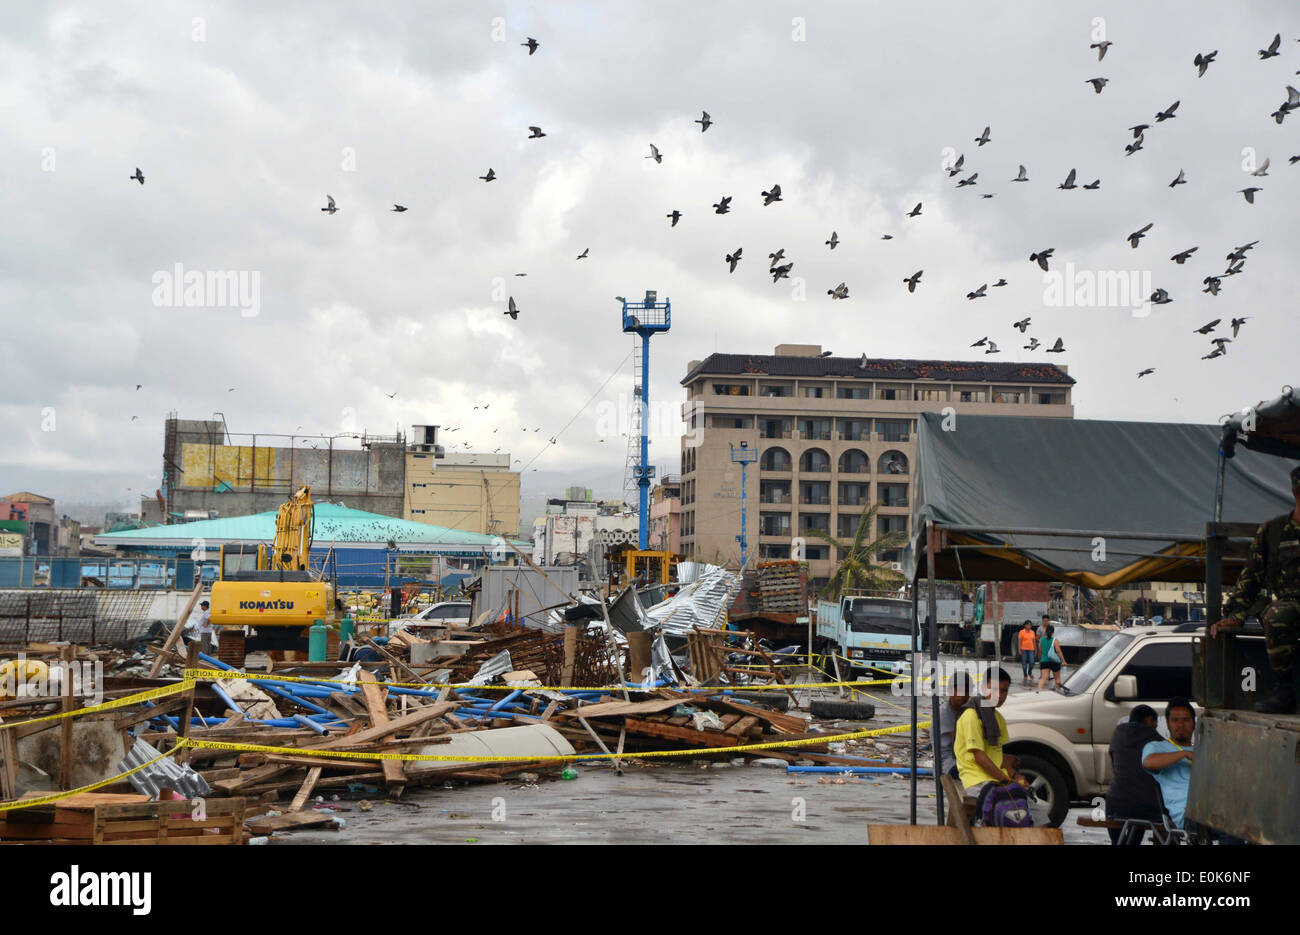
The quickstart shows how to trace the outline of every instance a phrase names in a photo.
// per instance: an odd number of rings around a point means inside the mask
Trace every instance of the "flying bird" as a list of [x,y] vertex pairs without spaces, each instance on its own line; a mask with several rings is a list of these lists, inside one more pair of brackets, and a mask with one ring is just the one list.
[[913,217],[920,216],[921,214],[922,203],[918,202],[916,206],[911,211],[906,213],[906,216]]
[[408,208],[399,204],[394,204],[392,210],[394,212],[399,213],[406,212]]
[[1240,318],[1231,318],[1230,324],[1232,329],[1232,337],[1236,339],[1240,327],[1248,320],[1250,316],[1245,316]]
[[1019,330],[1023,335],[1026,331],[1031,322],[1031,317],[1026,317],[1013,323],[1013,327]]
[[1181,184],[1186,184],[1185,171],[1181,169],[1178,174],[1169,184],[1169,188],[1173,188]]
[[[842,282],[831,290],[828,290],[828,295],[831,295],[832,299],[846,299],[849,297],[848,292],[848,288],[844,282]],[[826,356],[829,356],[829,352],[826,352]]]
[[530,57],[535,53],[540,44],[536,39],[529,37],[522,43],[520,45],[528,48]]
[[779,184],[774,184],[770,190],[761,192],[761,196],[764,200],[763,203],[765,207],[777,201],[782,201],[781,188]]
[[1208,354],[1201,356],[1203,360],[1213,359],[1224,355],[1225,353],[1223,346],[1218,344],[1215,349]]
[[1062,184],[1058,185],[1058,189],[1069,190],[1073,189],[1077,187],[1075,183],[1076,175],[1076,171],[1073,167],[1069,172],[1065,180]]
[[1219,294],[1221,287],[1221,281],[1219,277],[1207,276],[1203,281],[1206,287],[1203,292],[1216,296]]
[[770,267],[775,267],[784,257],[785,252],[784,248],[780,248],[776,252],[769,254],[770,263]]
[[503,314],[508,315],[513,320],[518,320],[519,310],[512,296],[508,298],[508,309]]
[[976,180],[978,177],[979,172],[973,172],[968,178],[957,181],[956,187],[962,187],[977,184]]
[[1037,338],[1031,337],[1030,340],[1030,344],[1024,346],[1024,349],[1032,351],[1037,349],[1040,345],[1040,343]]
[[1180,104],[1180,100],[1177,100],[1164,110],[1159,112],[1155,115],[1155,119],[1158,123],[1175,117],[1175,112]]
[[999,353],[1000,351],[996,343],[990,340],[988,342],[984,354],[990,354]]
[[977,347],[984,346],[988,340],[987,336],[985,336],[970,345],[971,348]]
[[1127,239],[1131,247],[1135,249],[1140,241],[1153,226],[1153,221],[1138,230],[1128,235]]
[[1000,287],[1008,285],[1006,278],[1001,278],[991,285],[994,287]]
[[990,127],[986,126],[981,135],[975,138],[975,140],[981,147],[990,141]]
[[139,418],[137,415],[133,415],[129,421],[135,421]]
[[730,210],[730,203],[732,199],[732,196],[724,196],[719,203],[712,204],[712,206],[717,214],[727,214]]
[[783,278],[788,278],[794,264],[792,262],[768,270],[773,276],[774,283]]
[[1256,240],[1241,246],[1235,247],[1233,251],[1224,258],[1230,262],[1240,261],[1245,259],[1245,254],[1256,245],[1260,241]]
[[589,247],[584,249],[584,251],[576,257],[577,261],[588,257],[589,253]]
[[1155,368],[1146,368],[1138,372],[1137,376],[1139,379],[1155,372]]
[[135,388],[137,392],[138,391],[142,388],[142,384],[136,384]]
[[1150,128],[1150,125],[1146,124],[1139,124],[1129,128],[1133,134],[1133,138],[1137,139],[1143,135],[1143,131]]
[[1108,49],[1113,43],[1110,41],[1098,41],[1100,42],[1090,44],[1089,49],[1098,49],[1098,61],[1100,62],[1105,56]]
[[701,125],[701,133],[705,132],[713,122],[707,111],[702,111],[702,118],[694,121],[695,122]]
[[1231,342],[1231,338],[1218,337],[1218,338],[1211,339],[1211,343],[1215,345],[1224,353],[1226,353],[1226,344]]
[[904,279],[903,282],[907,284],[909,293],[914,293],[916,287],[919,282],[923,272],[923,270],[919,270],[910,277]]
[[140,168],[136,167],[134,175],[127,177],[131,180],[137,180],[141,186],[145,183],[145,178]]
[[652,159],[658,164],[662,162],[662,156],[656,145],[652,143],[650,146],[651,154],[643,158]]
[[1087,190],[1096,190],[1100,188],[1100,179],[1094,179],[1093,182],[1085,184],[1081,187]]
[[1087,79],[1085,83],[1089,83],[1093,86],[1095,93],[1100,94],[1107,83],[1108,83],[1109,79],[1104,77],[1098,77],[1091,79]]
[[665,216],[671,220],[670,227],[675,227],[683,213],[678,210],[674,210],[669,214]]
[[1062,338],[1058,337],[1052,347],[1047,349],[1045,353],[1063,353],[1065,349]]
[[496,179],[496,175],[493,169],[489,168],[484,176],[478,177],[486,182],[489,182]]
[[1143,149],[1144,137],[1140,134],[1130,143],[1125,145],[1125,155],[1129,156]]
[[976,298],[986,297],[987,284],[983,284],[977,289],[966,294],[968,300],[978,299]]
[[1259,177],[1265,177],[1270,164],[1270,160],[1267,156],[1262,163],[1256,169],[1251,172],[1252,176]]
[[883,234],[881,237],[882,240],[889,240],[893,239],[893,235],[889,234]]
[[1017,182],[1023,182],[1028,181],[1025,165],[1019,165],[1018,168],[1019,169],[1018,176],[1010,181]]
[[396,392],[391,393],[385,394],[389,399],[395,398],[396,394]]
[[335,213],[338,209],[334,198],[327,194],[327,207],[321,208],[320,210],[331,214]]
[[1150,297],[1149,301],[1153,304],[1157,305],[1170,304],[1172,300],[1166,290],[1162,288],[1157,288]]
[[[828,350],[824,351],[817,356],[820,358],[824,358],[832,356],[833,351]],[[843,283],[840,285],[843,286]]]
[[1218,49],[1209,53],[1197,53],[1194,59],[1194,64],[1198,70],[1198,77],[1203,76],[1211,63],[1216,59]]
[[1237,192],[1242,193],[1247,203],[1253,205],[1255,202],[1255,193],[1263,189],[1259,187],[1248,187]]
[[744,248],[737,248],[733,254],[726,255],[725,260],[729,266],[729,272],[733,273],[741,257]]
[[530,139],[542,138],[546,135],[539,126],[529,126],[530,134],[527,138]]
[[1047,248],[1047,249],[1031,254],[1029,259],[1034,262],[1037,262],[1041,269],[1045,271],[1049,270],[1048,262],[1053,253],[1055,248]]
[[831,237],[824,243],[827,245],[833,250],[839,244],[839,239],[836,231],[833,231]]
[[1198,333],[1205,335],[1214,330],[1216,326],[1220,323],[1221,319],[1215,319],[1197,329],[1194,329],[1194,333]]
[[1182,266],[1189,257],[1199,248],[1195,246],[1184,251],[1178,253],[1172,256],[1170,260]]
[[1281,38],[1280,33],[1275,35],[1272,41],[1266,49],[1257,50],[1261,61],[1269,58],[1274,57],[1280,54],[1278,50],[1280,45]]
[[954,177],[960,173],[964,165],[964,154],[961,154],[957,159],[947,170],[950,178]]

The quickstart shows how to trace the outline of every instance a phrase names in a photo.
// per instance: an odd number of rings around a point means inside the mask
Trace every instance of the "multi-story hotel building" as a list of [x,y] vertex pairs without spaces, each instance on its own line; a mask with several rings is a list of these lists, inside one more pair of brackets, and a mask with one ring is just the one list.
[[[718,353],[689,364],[685,378],[687,434],[683,436],[681,478],[681,541],[683,553],[701,561],[738,563],[742,467],[731,459],[732,446],[757,450],[757,460],[746,468],[746,532],[750,555],[759,560],[789,557],[793,537],[803,537],[812,580],[823,585],[839,555],[814,530],[850,540],[864,511],[873,503],[880,505],[872,538],[894,529],[910,533],[917,413],[951,408],[959,414],[1073,417],[1072,380],[1062,365],[1006,361],[928,361],[825,356],[817,345],[778,345],[773,355]],[[899,553],[888,553],[881,561],[898,562]]]

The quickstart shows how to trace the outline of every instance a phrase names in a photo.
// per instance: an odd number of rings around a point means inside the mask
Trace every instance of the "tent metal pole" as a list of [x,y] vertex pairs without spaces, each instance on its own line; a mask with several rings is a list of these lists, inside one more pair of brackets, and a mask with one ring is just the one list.
[[1199,533],[1186,532],[1148,533],[1129,531],[1097,530],[1078,530],[1047,528],[1019,527],[1005,527],[1001,528],[976,525],[944,525],[944,530],[949,533],[1019,535],[1053,537],[1065,537],[1088,538],[1096,536],[1119,539],[1163,541],[1200,541],[1202,537]]
[[[937,529],[932,518],[927,523],[926,547],[927,551],[927,596],[928,612],[927,627],[932,682],[926,681],[930,685],[931,705],[931,719],[930,734],[932,741],[936,741],[939,722],[938,665],[937,600],[935,569]],[[937,763],[933,771],[935,784],[937,825],[944,825],[944,808],[943,791],[941,783],[942,773],[941,763]],[[938,750],[938,742],[933,742],[934,749]],[[914,671],[913,676],[914,686],[917,676]],[[960,803],[954,803],[954,807],[960,807]]]
[[910,681],[910,703],[911,719],[910,740],[911,764],[910,787],[910,825],[916,825],[918,817],[918,786],[917,771],[918,749],[918,720],[917,663],[919,659],[920,630],[918,613],[919,591],[915,578],[912,583],[912,677]]
[[1226,463],[1226,457],[1221,444],[1218,450],[1214,513],[1214,520],[1216,524],[1222,522],[1222,508]]

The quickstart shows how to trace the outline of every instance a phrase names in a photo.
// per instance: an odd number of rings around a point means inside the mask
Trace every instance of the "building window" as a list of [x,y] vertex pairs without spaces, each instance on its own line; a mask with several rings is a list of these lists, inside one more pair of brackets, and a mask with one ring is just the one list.
[[813,513],[806,513],[800,513],[800,533],[803,534],[818,532],[829,534],[830,527],[829,520],[829,514]]
[[848,483],[841,481],[838,485],[838,501],[840,505],[857,506],[864,505],[868,502],[869,494],[869,483]]
[[764,451],[760,460],[760,469],[765,471],[790,472],[792,465],[791,456],[784,448],[774,447]]
[[962,402],[975,402],[982,403],[987,401],[987,391],[983,389],[970,389],[959,391],[959,400]]
[[863,451],[856,449],[848,449],[841,454],[839,461],[838,470],[843,473],[861,474],[870,473],[869,457]]
[[801,458],[800,465],[800,471],[818,473],[831,471],[829,455],[823,450],[816,447],[805,452]]
[[759,418],[759,438],[791,438],[792,420],[788,418]]
[[841,440],[870,440],[871,420],[863,419],[838,419],[838,435]]
[[996,387],[993,391],[992,402],[1002,404],[1021,404],[1026,403],[1028,399],[1026,391],[1022,388],[1000,387]]
[[878,439],[887,442],[907,442],[910,437],[910,420],[876,420],[876,430]]
[[[804,551],[805,560],[812,561],[824,560],[828,558],[829,550],[829,546],[823,545],[806,545]],[[822,591],[826,587],[826,583],[823,578],[822,584],[813,590],[810,583],[810,590]]]
[[800,487],[800,504],[826,505],[830,504],[830,482],[801,482]]
[[857,530],[862,518],[860,514],[847,513],[841,512],[837,521],[837,533],[840,538],[845,539],[851,539],[856,536]]
[[895,450],[889,450],[879,457],[877,471],[882,474],[904,475],[908,474],[908,459],[902,452]]
[[914,388],[913,397],[914,401],[947,401],[948,397],[948,392],[946,388],[918,388]]
[[806,386],[802,387],[803,392],[802,395],[806,398],[823,398],[829,396],[830,386],[815,386]]
[[760,502],[774,504],[789,504],[791,500],[791,485],[789,481],[772,481],[762,480],[760,484]]
[[878,490],[878,500],[880,505],[886,507],[905,507],[909,505],[908,498],[908,484],[880,484]]
[[793,386],[784,384],[766,384],[760,386],[759,395],[765,397],[787,398],[793,396]]
[[837,398],[842,399],[852,399],[865,400],[871,398],[870,387],[864,386],[840,386],[837,390]]
[[760,535],[771,536],[789,536],[791,527],[790,513],[783,513],[761,512],[760,517]]
[[747,396],[750,395],[750,386],[746,384],[726,384],[714,383],[713,386],[715,395]]
[[707,424],[710,427],[720,429],[751,429],[753,426],[752,417],[748,416],[740,416],[718,415],[715,414],[708,417]]
[[801,439],[830,440],[832,420],[828,419],[800,419],[798,423]]
[[1066,396],[1065,392],[1040,392],[1036,394],[1038,404],[1049,405],[1060,405],[1065,404]]

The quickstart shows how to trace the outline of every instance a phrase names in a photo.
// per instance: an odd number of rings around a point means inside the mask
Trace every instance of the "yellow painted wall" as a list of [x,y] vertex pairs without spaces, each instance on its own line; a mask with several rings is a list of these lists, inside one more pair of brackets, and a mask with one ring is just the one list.
[[255,481],[258,486],[269,486],[273,480],[274,448],[233,445],[212,446],[195,443],[184,443],[182,447],[182,464],[183,474],[181,486],[188,488],[214,488],[223,482],[237,489],[249,487]]
[[520,486],[520,474],[512,471],[485,471],[461,468],[440,468],[432,471],[427,459],[411,459],[408,454],[403,517],[408,520],[485,534],[493,533],[512,537],[518,534]]

